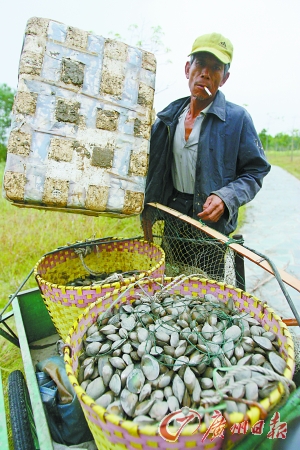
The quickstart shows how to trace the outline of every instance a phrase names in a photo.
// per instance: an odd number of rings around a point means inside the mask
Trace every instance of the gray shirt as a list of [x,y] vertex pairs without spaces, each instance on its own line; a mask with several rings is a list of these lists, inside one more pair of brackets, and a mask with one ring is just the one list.
[[198,143],[201,126],[203,120],[212,103],[199,113],[195,121],[190,135],[187,141],[185,139],[185,119],[190,106],[187,106],[183,111],[179,118],[175,133],[173,145],[173,153],[172,174],[173,182],[175,189],[181,192],[192,194],[194,193],[195,175],[196,163],[197,159]]

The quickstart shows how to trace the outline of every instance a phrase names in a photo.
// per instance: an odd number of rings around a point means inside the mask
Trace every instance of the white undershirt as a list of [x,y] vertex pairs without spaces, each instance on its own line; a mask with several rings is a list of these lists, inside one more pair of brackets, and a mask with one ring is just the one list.
[[211,103],[197,116],[188,140],[185,140],[185,120],[187,113],[189,110],[189,105],[185,108],[179,118],[175,133],[173,145],[173,153],[172,174],[173,184],[176,190],[190,194],[194,194],[195,175],[198,147],[199,136],[203,120],[212,103]]

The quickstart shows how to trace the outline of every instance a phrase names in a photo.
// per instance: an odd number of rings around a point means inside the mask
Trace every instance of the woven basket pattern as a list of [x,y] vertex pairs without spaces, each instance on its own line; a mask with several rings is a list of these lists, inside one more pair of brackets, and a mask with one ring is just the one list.
[[93,246],[92,252],[83,259],[85,264],[91,271],[111,273],[119,270],[123,272],[135,270],[142,271],[136,275],[126,278],[122,281],[100,285],[79,287],[67,286],[75,279],[89,276],[89,272],[84,267],[80,259],[73,248],[63,249],[45,256],[39,260],[34,269],[34,273],[44,301],[55,327],[61,338],[65,339],[73,323],[84,309],[101,297],[123,286],[127,286],[146,276],[155,278],[164,276],[165,264],[165,255],[163,250],[158,246],[143,240],[134,239],[122,240],[114,238],[108,243],[101,243]]
[[[103,297],[84,311],[73,325],[66,340],[66,344],[70,347],[65,349],[65,360],[67,373],[82,406],[85,416],[95,440],[98,449],[116,450],[125,448],[131,450],[140,449],[149,450],[154,448],[180,450],[191,448],[199,450],[221,448],[223,440],[219,437],[212,441],[208,438],[202,442],[203,435],[207,429],[203,422],[197,433],[193,434],[195,426],[186,426],[176,443],[170,443],[161,438],[156,427],[150,426],[141,428],[131,421],[124,421],[114,415],[107,414],[105,409],[95,404],[93,399],[87,395],[77,382],[78,358],[83,350],[83,337],[88,327],[95,322],[98,314],[108,309],[112,302],[116,300],[118,305],[125,303],[132,303],[137,297],[137,293],[142,293],[142,289],[151,295],[161,288],[161,283],[169,284],[174,279],[166,278],[157,280],[141,281],[127,288],[123,287]],[[212,294],[225,303],[232,298],[236,307],[241,311],[247,312],[261,323],[265,330],[276,333],[281,355],[286,361],[287,365],[283,376],[292,379],[295,365],[293,341],[287,327],[273,310],[250,294],[231,286],[200,278],[193,277],[188,279],[182,284],[170,289],[170,293],[198,296],[200,294]],[[264,409],[268,411],[275,405],[279,403],[284,388],[280,385],[266,398],[260,402]],[[260,419],[260,408],[252,407],[247,414],[250,427]],[[240,423],[245,419],[241,413],[232,413],[230,417],[230,423]],[[241,435],[230,433],[231,442],[241,439]],[[229,434],[229,426],[225,431]]]

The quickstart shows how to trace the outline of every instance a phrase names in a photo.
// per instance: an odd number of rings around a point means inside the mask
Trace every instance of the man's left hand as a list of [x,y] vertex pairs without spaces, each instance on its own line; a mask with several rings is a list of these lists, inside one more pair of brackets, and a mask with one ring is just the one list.
[[203,206],[203,210],[202,212],[198,214],[198,216],[201,220],[213,222],[217,222],[223,214],[225,210],[225,205],[222,199],[216,195],[212,194],[207,199]]

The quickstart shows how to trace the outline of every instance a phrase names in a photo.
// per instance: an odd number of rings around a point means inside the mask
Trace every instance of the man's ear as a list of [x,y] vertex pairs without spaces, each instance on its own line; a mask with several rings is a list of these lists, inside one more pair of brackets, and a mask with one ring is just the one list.
[[220,87],[224,85],[228,79],[230,75],[230,72],[227,72],[225,76],[224,75],[223,79],[220,84]]
[[185,67],[185,74],[187,79],[189,79],[189,73],[191,65],[189,61],[187,61]]

